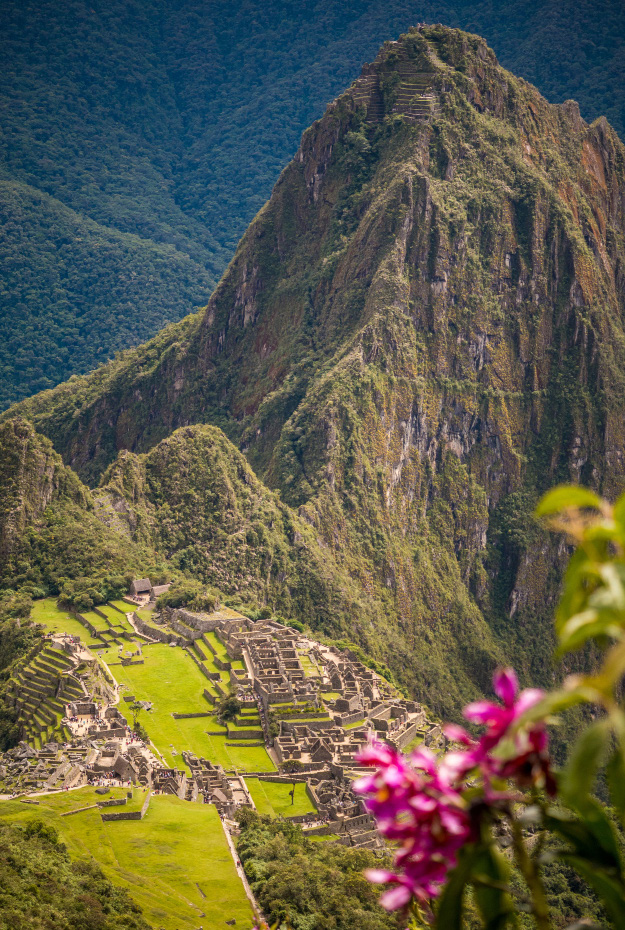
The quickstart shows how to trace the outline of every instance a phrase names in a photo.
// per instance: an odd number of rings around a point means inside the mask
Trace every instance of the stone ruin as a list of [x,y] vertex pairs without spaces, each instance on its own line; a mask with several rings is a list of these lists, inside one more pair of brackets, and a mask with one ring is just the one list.
[[[303,782],[316,813],[290,818],[301,821],[311,834],[329,834],[342,843],[376,849],[383,846],[369,815],[351,789],[352,778],[363,771],[354,757],[373,734],[401,751],[417,739],[430,746],[444,738],[418,703],[404,699],[390,683],[362,663],[355,654],[316,642],[296,630],[270,620],[254,622],[230,609],[204,614],[181,609],[164,611],[155,617],[146,640],[170,642],[186,649],[218,694],[226,696],[218,674],[213,674],[205,663],[208,653],[217,668],[228,672],[231,686],[244,708],[227,738],[259,739],[279,767],[280,773],[253,773],[258,779],[284,783]],[[232,819],[240,806],[254,807],[244,776],[182,751],[188,771],[165,767],[142,742],[130,738],[128,722],[115,704],[98,702],[76,678],[76,685],[64,707],[64,741],[47,741],[40,750],[25,741],[0,757],[0,782],[5,790],[20,794],[67,789],[85,784],[108,785],[121,783],[146,789],[148,799],[152,792],[171,794],[188,802],[215,804],[223,818]],[[47,659],[47,665],[68,680],[81,652],[80,645],[64,644],[65,653]],[[219,656],[207,634],[214,633],[224,646]],[[124,819],[124,813],[105,814],[106,819]],[[216,702],[212,691],[203,694],[210,704]],[[46,662],[39,661],[34,667],[37,677]],[[137,819],[144,815],[135,810],[126,817]],[[255,722],[245,729],[246,713]],[[133,626],[141,633],[136,613]]]

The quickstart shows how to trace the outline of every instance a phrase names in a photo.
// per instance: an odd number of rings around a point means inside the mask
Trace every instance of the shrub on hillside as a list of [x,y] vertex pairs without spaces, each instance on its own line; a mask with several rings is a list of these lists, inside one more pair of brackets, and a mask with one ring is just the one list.
[[168,591],[158,597],[157,602],[157,607],[162,608],[167,607],[174,608],[185,607],[197,611],[214,611],[219,605],[219,596],[215,591],[195,580],[182,579],[173,583]]

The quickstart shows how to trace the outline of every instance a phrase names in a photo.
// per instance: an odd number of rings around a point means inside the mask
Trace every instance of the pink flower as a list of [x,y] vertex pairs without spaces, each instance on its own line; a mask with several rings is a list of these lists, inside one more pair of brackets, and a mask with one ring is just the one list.
[[370,876],[372,880],[393,886],[380,900],[389,911],[404,906],[413,897],[425,902],[438,894],[450,868],[456,864],[458,851],[471,836],[471,824],[465,803],[455,787],[458,765],[438,763],[434,754],[424,747],[418,748],[409,759],[387,746],[374,741],[360,753],[358,760],[366,764],[377,763],[376,773],[354,782],[354,790],[366,796],[365,804],[375,817],[381,835],[402,845],[395,858],[396,873],[377,869]]
[[480,744],[483,752],[488,752],[497,745],[506,734],[510,727],[528,710],[542,699],[543,692],[536,689],[526,689],[517,698],[518,688],[518,682],[515,672],[511,669],[505,669],[495,673],[493,683],[495,692],[503,702],[503,706],[489,701],[476,702],[468,705],[464,710],[465,717],[473,723],[484,724],[487,728],[487,732],[481,737]]
[[[375,766],[375,772],[358,779],[353,786],[355,791],[365,796],[365,805],[376,819],[379,831],[384,837],[401,845],[394,859],[394,871],[374,870],[367,873],[371,881],[390,886],[380,900],[389,911],[405,907],[413,897],[427,905],[438,894],[450,871],[456,866],[459,849],[478,837],[479,819],[491,809],[499,809],[509,797],[495,790],[491,783],[492,777],[513,778],[520,786],[541,784],[555,794],[555,782],[551,774],[544,726],[539,723],[524,729],[515,728],[522,715],[543,697],[539,690],[520,691],[514,670],[506,669],[494,674],[494,689],[502,703],[483,701],[465,707],[465,716],[473,722],[485,725],[486,731],[477,742],[461,727],[449,724],[444,730],[446,737],[464,748],[454,749],[438,758],[428,748],[420,747],[408,758],[388,745],[373,741],[357,757],[362,764]],[[471,808],[463,796],[471,772],[472,790],[477,786],[476,777],[481,776],[483,792]],[[503,754],[508,743],[500,745],[506,737],[513,753]]]
[[[493,682],[495,692],[503,702],[503,706],[487,701],[472,704],[465,708],[465,716],[473,722],[485,724],[486,730],[479,742],[479,747],[475,753],[486,781],[487,793],[489,775],[514,779],[520,786],[538,785],[545,788],[553,796],[556,792],[556,784],[551,772],[547,744],[547,736],[543,723],[536,723],[525,729],[515,729],[511,735],[511,730],[525,713],[542,699],[544,693],[537,689],[527,689],[518,694],[518,681],[513,669],[504,669],[495,674]],[[512,735],[516,753],[504,759],[492,753],[503,739]]]

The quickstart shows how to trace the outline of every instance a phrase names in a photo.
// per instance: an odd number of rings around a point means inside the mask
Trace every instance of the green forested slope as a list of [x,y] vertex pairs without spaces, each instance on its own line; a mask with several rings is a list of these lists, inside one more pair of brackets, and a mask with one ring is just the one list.
[[281,168],[296,149],[301,132],[375,55],[380,44],[420,20],[463,26],[484,35],[507,67],[533,81],[553,101],[576,97],[586,118],[606,114],[617,129],[624,128],[623,40],[625,25],[622,3],[600,2],[497,3],[483,0],[414,3],[407,0],[322,0],[306,5],[279,0],[205,3],[201,0],[109,1],[8,0],[0,9],[0,162],[3,182],[0,191],[0,240],[2,348],[0,358],[0,407],[108,359],[118,348],[139,342],[207,300],[248,222],[267,198]]

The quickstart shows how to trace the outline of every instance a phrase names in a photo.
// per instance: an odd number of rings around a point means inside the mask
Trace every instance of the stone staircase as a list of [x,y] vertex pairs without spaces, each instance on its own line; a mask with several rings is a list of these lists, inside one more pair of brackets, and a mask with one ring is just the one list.
[[366,122],[373,123],[381,122],[384,116],[384,104],[379,82],[378,76],[374,71],[373,73],[362,75],[353,83],[351,90],[351,94],[354,101],[358,106],[362,106],[366,108]]

